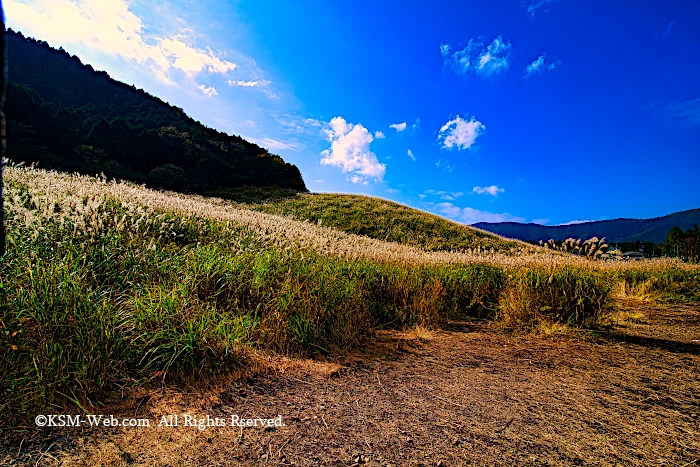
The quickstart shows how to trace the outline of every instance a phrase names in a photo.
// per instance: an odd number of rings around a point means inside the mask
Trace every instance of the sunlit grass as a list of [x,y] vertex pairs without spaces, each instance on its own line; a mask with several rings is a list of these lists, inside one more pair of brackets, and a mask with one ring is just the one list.
[[[84,399],[119,386],[132,386],[155,380],[202,377],[245,365],[251,348],[292,354],[329,353],[358,346],[378,327],[414,329],[418,339],[425,338],[446,319],[472,317],[499,319],[506,327],[556,329],[563,325],[592,327],[607,314],[614,293],[645,294],[662,299],[691,299],[698,296],[698,269],[672,260],[629,264],[594,261],[506,240],[451,223],[445,224],[401,208],[398,217],[412,220],[386,241],[367,235],[355,235],[320,223],[253,211],[241,205],[216,199],[153,191],[136,185],[20,167],[5,168],[8,254],[0,262],[0,405],[14,413],[30,413]],[[342,224],[343,213],[335,213],[334,223]],[[367,222],[376,237],[381,227]],[[440,241],[427,239],[442,232]],[[388,207],[384,217],[390,222],[391,211]]]

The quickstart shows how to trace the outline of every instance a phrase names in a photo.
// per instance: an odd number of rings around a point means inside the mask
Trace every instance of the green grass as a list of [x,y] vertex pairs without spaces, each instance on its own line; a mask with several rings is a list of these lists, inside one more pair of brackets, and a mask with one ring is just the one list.
[[[248,365],[251,350],[294,355],[331,354],[361,345],[378,328],[438,328],[446,319],[474,317],[496,319],[513,329],[552,324],[593,327],[606,315],[616,282],[688,299],[698,298],[698,271],[666,267],[607,269],[578,260],[569,264],[558,256],[553,263],[533,254],[533,263],[514,262],[512,257],[456,263],[425,262],[329,253],[301,245],[292,247],[270,231],[308,230],[308,225],[264,217],[258,223],[232,222],[220,213],[221,202],[208,212],[198,203],[195,215],[185,215],[181,205],[193,202],[189,197],[162,198],[160,194],[128,185],[126,190],[88,178],[70,178],[30,169],[8,168],[6,181],[8,254],[0,260],[0,407],[9,416],[23,417],[85,403],[117,388],[133,388],[155,380],[175,383],[201,379]],[[317,218],[344,230],[430,249],[493,248],[502,251],[520,245],[397,204],[365,197],[318,195],[297,197],[263,205],[269,212],[298,204],[323,215]]]
[[[81,400],[119,386],[133,386],[167,375],[171,380],[207,376],[246,364],[246,349],[261,348],[292,354],[326,353],[358,346],[377,326],[402,327],[417,324],[435,328],[447,316],[481,315],[495,309],[503,277],[502,269],[484,264],[456,266],[404,266],[395,263],[354,260],[262,247],[244,227],[230,232],[221,222],[179,219],[168,213],[152,213],[153,226],[169,225],[170,233],[141,223],[142,233],[136,237],[137,217],[122,219],[128,210],[116,200],[109,200],[101,205],[99,227],[84,234],[75,234],[73,224],[44,221],[40,236],[28,229],[10,229],[10,250],[0,263],[0,347],[4,351],[0,366],[0,387],[4,408],[16,413],[31,413]],[[28,198],[27,208],[37,207]]]
[[492,250],[506,253],[524,251],[530,251],[532,247],[522,242],[505,239],[490,233],[454,222],[438,216],[386,200],[360,195],[326,194],[299,194],[291,197],[283,197],[254,204],[250,208],[263,212],[280,215],[289,216],[302,221],[307,220],[344,231],[385,241],[401,243],[422,248],[428,251],[458,251],[479,249],[484,252]]
[[610,310],[614,282],[610,275],[593,267],[568,265],[555,267],[539,266],[522,267],[510,273],[507,287],[501,296],[497,317],[506,327],[525,328],[533,328],[543,324],[562,323],[577,327],[595,327]]
[[615,276],[626,295],[638,296],[664,302],[695,302],[700,301],[700,270],[691,268],[683,269],[671,267],[659,267],[619,270]]

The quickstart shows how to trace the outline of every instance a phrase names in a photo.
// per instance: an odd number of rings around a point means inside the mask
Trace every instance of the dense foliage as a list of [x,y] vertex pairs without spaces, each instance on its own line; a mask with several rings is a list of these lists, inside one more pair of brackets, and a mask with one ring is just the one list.
[[669,256],[679,257],[692,262],[698,262],[700,259],[700,228],[696,223],[692,229],[688,229],[684,232],[680,227],[674,226],[668,233],[663,246],[663,251]]
[[44,167],[91,174],[102,172],[108,176],[127,179],[163,188],[223,196],[241,186],[273,186],[302,191],[306,189],[298,168],[241,137],[228,135],[207,127],[187,116],[180,108],[172,106],[139,89],[111,79],[106,72],[98,72],[61,49],[53,49],[45,42],[27,38],[8,29],[9,84],[6,101],[8,156],[11,160],[38,164]]

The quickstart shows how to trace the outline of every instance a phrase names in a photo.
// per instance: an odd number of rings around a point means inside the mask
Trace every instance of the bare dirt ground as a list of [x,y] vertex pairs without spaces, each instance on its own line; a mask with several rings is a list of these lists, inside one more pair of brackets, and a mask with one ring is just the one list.
[[[594,340],[568,336],[507,336],[485,323],[451,323],[445,330],[427,333],[384,331],[362,352],[332,360],[281,360],[273,363],[276,369],[266,375],[229,382],[219,389],[187,394],[164,390],[121,405],[118,417],[150,418],[151,427],[117,428],[19,428],[0,434],[0,465],[220,466],[227,465],[339,465],[395,466],[516,465],[686,466],[700,465],[700,338],[700,305],[657,305],[630,300],[621,302],[615,334]],[[203,431],[191,426],[156,426],[161,415],[186,413],[203,417],[282,417],[286,427],[210,427]],[[106,408],[99,413],[118,415]]]

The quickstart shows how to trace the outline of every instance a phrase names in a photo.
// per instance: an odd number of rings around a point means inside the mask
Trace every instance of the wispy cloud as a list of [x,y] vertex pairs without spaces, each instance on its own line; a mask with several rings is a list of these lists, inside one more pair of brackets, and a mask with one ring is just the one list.
[[472,73],[482,77],[488,77],[504,73],[509,70],[510,66],[512,44],[504,39],[501,35],[492,40],[492,42],[486,46],[481,39],[470,39],[466,47],[461,50],[453,51],[449,44],[440,44],[440,50],[444,65],[453,69],[458,75],[465,76]]
[[676,20],[674,20],[670,22],[665,29],[665,30],[661,37],[662,39],[669,35],[670,35],[672,29],[675,25],[676,24]]
[[401,123],[391,124],[389,127],[395,130],[397,131],[395,132],[401,132],[405,130],[407,125],[406,121]]
[[468,224],[474,224],[480,222],[524,222],[524,218],[512,215],[508,213],[494,213],[480,210],[469,207],[460,207],[448,202],[442,202],[433,206],[441,213],[451,219]]
[[485,133],[486,129],[485,125],[474,117],[469,120],[465,120],[458,115],[454,119],[450,120],[443,125],[439,131],[438,135],[438,139],[444,149],[449,149],[456,148],[459,150],[465,150],[470,148],[475,142],[477,138]]
[[200,48],[193,45],[194,31],[186,28],[171,36],[160,36],[147,33],[141,19],[131,11],[126,0],[103,1],[99,0],[37,0],[29,2],[20,2],[16,0],[5,0],[4,4],[6,16],[11,19],[11,25],[27,34],[32,34],[50,43],[64,46],[77,45],[91,49],[110,57],[119,56],[126,60],[147,68],[156,79],[165,84],[173,85],[176,72],[180,72],[192,80],[203,72],[225,75],[237,68],[237,64],[227,60],[224,54],[208,47]]
[[536,59],[524,68],[524,77],[527,78],[535,74],[537,74],[547,70],[551,71],[557,68],[562,64],[561,60],[557,60],[548,64],[546,62],[545,54],[542,54]]
[[353,173],[347,178],[350,182],[367,184],[370,178],[380,181],[386,172],[386,165],[379,162],[376,156],[370,149],[370,144],[374,139],[371,133],[362,125],[347,123],[343,117],[335,117],[329,122],[328,126],[324,131],[331,147],[322,152],[321,164],[339,167],[344,172]]
[[568,222],[559,224],[557,225],[563,226],[579,224],[591,222],[595,222],[595,220],[573,220]]
[[555,60],[557,61],[550,63],[552,64],[547,65],[547,70],[553,70],[561,66],[562,62],[561,60]]
[[410,148],[409,150],[408,148],[407,153],[408,157],[412,159],[414,161],[416,161],[416,158]]
[[361,184],[368,185],[370,181],[366,178],[362,176],[358,175],[347,176],[346,180],[355,184]]
[[227,80],[227,83],[232,86],[247,87],[261,87],[269,85],[271,81],[263,80],[253,80],[249,81],[241,80]]
[[525,68],[525,77],[529,77],[533,74],[541,72],[544,68],[544,62],[545,58],[543,54],[535,60],[529,64]]
[[376,139],[382,139],[386,138],[385,134],[381,131],[377,130],[376,132],[375,130],[374,137]]
[[453,172],[454,171],[454,167],[447,161],[443,159],[439,159],[435,164],[437,167],[443,171],[449,172]]
[[532,223],[541,225],[545,225],[549,223],[550,221],[550,219],[544,218],[537,218],[539,219],[534,219],[533,218]]
[[537,11],[544,7],[549,3],[553,2],[555,0],[524,0],[522,4],[531,18],[535,18]]
[[258,138],[247,136],[245,137],[252,142],[260,146],[269,150],[290,150],[295,151],[300,149],[298,145],[292,142],[271,138]]
[[478,186],[474,186],[472,192],[480,195],[487,194],[492,196],[496,196],[500,193],[502,193],[506,190],[495,185],[484,187]]
[[306,135],[321,135],[323,127],[326,123],[318,119],[310,117],[306,117],[293,114],[278,114],[274,113],[272,117],[278,125],[284,129],[286,133]]
[[686,128],[700,127],[700,96],[693,98],[680,99],[672,102],[657,102],[647,106],[663,118],[673,123],[677,123]]
[[436,196],[443,200],[452,201],[464,195],[464,192],[447,192],[442,190],[438,191],[436,190],[430,189],[425,191],[423,195],[418,195],[423,198],[427,196]]

